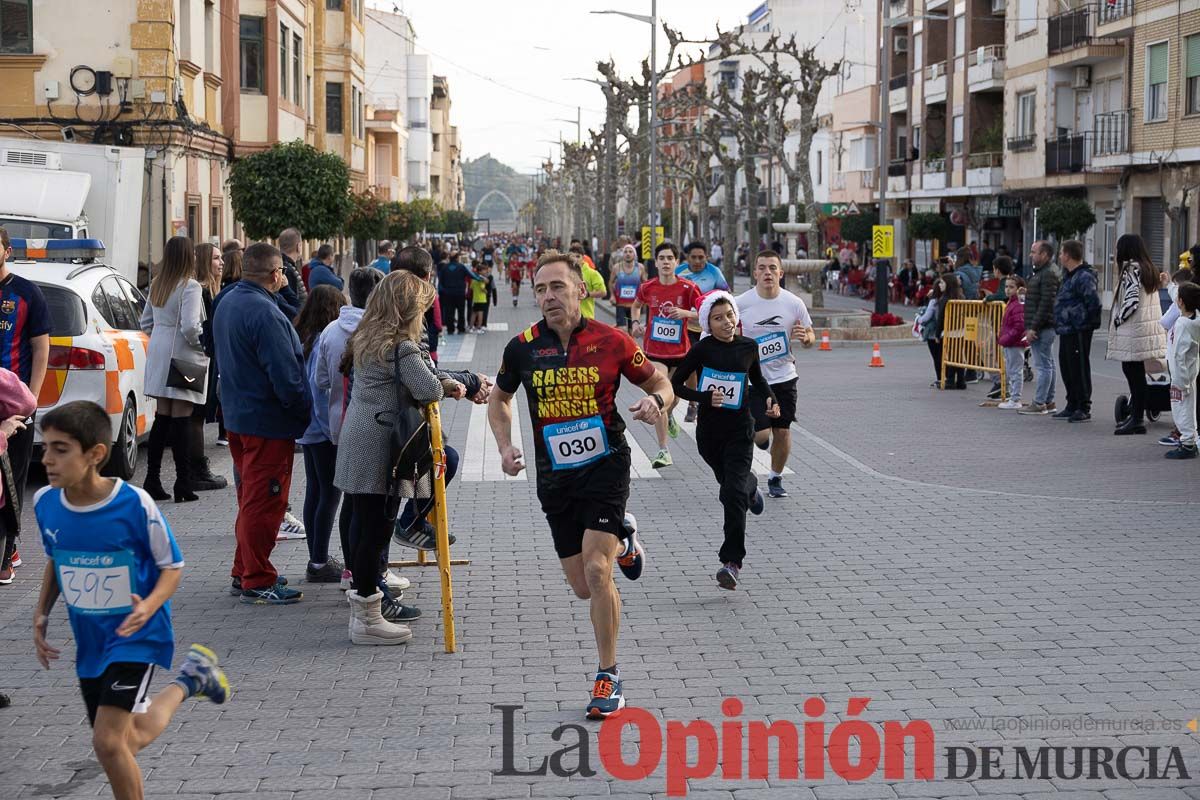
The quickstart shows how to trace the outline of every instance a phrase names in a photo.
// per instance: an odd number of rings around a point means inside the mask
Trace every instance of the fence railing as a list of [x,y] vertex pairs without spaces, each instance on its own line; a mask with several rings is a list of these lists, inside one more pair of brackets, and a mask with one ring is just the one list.
[[1082,6],[1048,18],[1048,54],[1054,54],[1087,44],[1092,39],[1097,10],[1089,6]]
[[1135,4],[1134,0],[1102,0],[1099,5],[1098,12],[1098,24],[1105,24],[1119,20],[1133,15],[1135,8]]
[[1075,133],[1049,138],[1045,142],[1045,170],[1047,175],[1079,173],[1085,170],[1090,164],[1090,138],[1087,133]]
[[1005,57],[1005,45],[989,45],[976,48],[968,53],[968,65],[972,66],[993,61],[1004,61]]
[[967,155],[967,169],[999,168],[1003,166],[1003,152],[985,152]]
[[1110,155],[1121,154],[1129,152],[1129,131],[1131,115],[1131,110],[1127,109],[1119,111],[1096,114],[1094,125],[1094,144],[1093,151],[1095,155]]

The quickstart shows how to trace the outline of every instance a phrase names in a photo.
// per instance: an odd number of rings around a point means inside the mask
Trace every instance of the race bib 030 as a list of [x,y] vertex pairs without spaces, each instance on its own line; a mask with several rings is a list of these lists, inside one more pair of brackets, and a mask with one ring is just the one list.
[[781,331],[775,331],[755,338],[758,347],[760,363],[767,363],[787,356],[790,351],[790,342],[787,334]]
[[701,370],[699,391],[703,392],[711,389],[717,395],[723,398],[722,407],[737,411],[742,407],[747,377],[746,373],[736,372],[723,372],[705,368]]
[[682,341],[684,329],[684,321],[663,317],[654,316],[651,320],[650,338],[652,341],[673,344],[677,344]]
[[78,613],[104,615],[127,614],[132,610],[131,571],[134,565],[133,555],[125,551],[109,552],[88,552],[55,550],[54,556],[62,594],[69,607]]
[[582,419],[547,425],[543,428],[543,436],[546,449],[553,470],[576,469],[604,457],[609,451],[606,429],[599,415]]

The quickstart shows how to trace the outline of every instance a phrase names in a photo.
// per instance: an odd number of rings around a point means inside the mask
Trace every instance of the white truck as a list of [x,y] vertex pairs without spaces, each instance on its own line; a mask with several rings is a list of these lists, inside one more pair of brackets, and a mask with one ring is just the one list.
[[0,137],[0,223],[12,238],[52,239],[59,238],[93,238],[102,240],[106,249],[105,261],[136,285],[138,281],[139,243],[143,211],[143,189],[145,177],[145,151],[141,148]]

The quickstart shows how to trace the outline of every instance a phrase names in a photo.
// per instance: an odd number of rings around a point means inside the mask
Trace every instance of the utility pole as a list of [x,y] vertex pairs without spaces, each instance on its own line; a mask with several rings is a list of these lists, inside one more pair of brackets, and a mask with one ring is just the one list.
[[[890,21],[890,8],[891,0],[882,0],[882,19],[881,30],[883,38],[880,61],[880,107],[881,111],[878,173],[879,172],[878,200],[879,208],[878,217],[880,225],[887,225],[886,200],[890,146],[889,138],[890,108],[890,62],[892,54],[892,37]],[[875,311],[879,314],[888,314],[888,289],[887,284],[888,262],[884,259],[876,261],[875,278]]]
[[658,198],[657,156],[658,107],[657,90],[658,78],[656,52],[657,28],[657,0],[651,0],[651,16],[650,20],[651,36],[650,67],[651,75],[650,96],[650,141],[649,166],[650,200],[649,225],[651,229],[651,242],[655,239],[654,232],[660,209]]

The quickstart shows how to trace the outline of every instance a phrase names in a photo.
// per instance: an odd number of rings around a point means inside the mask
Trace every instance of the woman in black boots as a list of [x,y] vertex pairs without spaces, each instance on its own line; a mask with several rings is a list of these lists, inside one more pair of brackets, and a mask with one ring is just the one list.
[[202,343],[209,360],[208,382],[205,402],[194,407],[189,424],[190,485],[194,491],[202,491],[224,489],[228,484],[227,479],[212,472],[204,447],[204,427],[206,423],[217,422],[217,378],[211,329],[214,297],[220,292],[224,263],[222,252],[212,243],[203,243],[195,245],[195,278],[201,286],[204,315]]
[[150,336],[145,373],[145,393],[157,399],[156,415],[149,438],[147,475],[142,487],[157,501],[171,498],[161,485],[160,471],[164,451],[168,443],[172,450],[176,473],[173,495],[176,503],[198,500],[190,483],[190,450],[189,421],[194,406],[206,402],[208,360],[202,345],[204,310],[201,285],[195,280],[195,254],[190,238],[178,236],[167,240],[163,261],[151,283],[149,297],[141,319],[141,329]]

